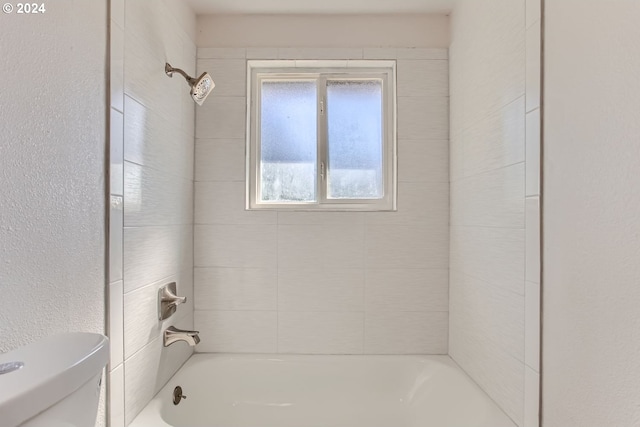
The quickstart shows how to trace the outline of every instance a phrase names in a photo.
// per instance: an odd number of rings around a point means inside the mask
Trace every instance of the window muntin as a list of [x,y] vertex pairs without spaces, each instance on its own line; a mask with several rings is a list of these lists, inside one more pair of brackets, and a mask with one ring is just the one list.
[[[277,61],[278,68],[269,67],[271,61],[249,61],[249,82],[247,164],[247,209],[343,210],[395,210],[396,163],[395,152],[395,61],[377,61],[371,67],[370,61],[349,61],[349,68],[313,67],[317,61]],[[322,61],[324,65],[332,61]]]

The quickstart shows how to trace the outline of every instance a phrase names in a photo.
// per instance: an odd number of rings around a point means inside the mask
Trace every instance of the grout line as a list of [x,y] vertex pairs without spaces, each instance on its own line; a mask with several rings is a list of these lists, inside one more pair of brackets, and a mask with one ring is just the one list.
[[544,200],[543,181],[544,171],[543,167],[544,155],[544,100],[545,76],[544,72],[545,64],[545,35],[546,21],[545,16],[546,4],[546,0],[540,0],[541,4],[540,19],[538,25],[540,25],[540,119],[539,123],[540,137],[539,146],[540,155],[539,184],[539,210],[540,266],[540,274],[539,283],[540,287],[539,304],[540,315],[539,316],[539,343],[538,384],[538,426],[542,425],[544,409],[543,400],[543,338],[543,302],[544,290],[543,285],[544,259],[543,255],[544,243],[544,235],[543,204]]
[[482,229],[505,230],[514,230],[512,231],[519,230],[525,230],[526,228],[526,223],[525,225],[524,223],[522,227],[511,227],[491,226],[483,225],[463,224],[449,224],[449,228],[471,228]]

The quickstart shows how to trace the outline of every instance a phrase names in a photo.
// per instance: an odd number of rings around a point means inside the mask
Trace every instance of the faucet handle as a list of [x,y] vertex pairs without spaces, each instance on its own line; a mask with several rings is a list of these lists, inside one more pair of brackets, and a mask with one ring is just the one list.
[[159,320],[165,320],[174,314],[178,305],[186,302],[186,297],[180,297],[176,295],[176,283],[172,282],[160,288],[158,295],[158,306]]

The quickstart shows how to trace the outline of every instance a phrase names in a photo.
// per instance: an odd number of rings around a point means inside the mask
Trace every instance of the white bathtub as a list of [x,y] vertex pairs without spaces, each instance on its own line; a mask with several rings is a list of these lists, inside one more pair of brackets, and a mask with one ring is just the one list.
[[[240,355],[195,354],[176,374],[135,419],[130,427],[420,427],[515,427],[513,423],[477,385],[472,381],[446,356],[314,356],[276,355],[272,356]],[[179,384],[187,398],[177,405],[173,405],[173,390]]]

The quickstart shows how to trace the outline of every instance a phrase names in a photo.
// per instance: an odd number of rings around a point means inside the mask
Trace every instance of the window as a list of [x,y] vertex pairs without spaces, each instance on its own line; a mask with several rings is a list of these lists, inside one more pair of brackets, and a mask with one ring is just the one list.
[[363,210],[368,211],[395,210],[396,163],[395,124],[395,61],[354,61],[248,61],[249,83],[247,161],[247,209],[344,210]]

